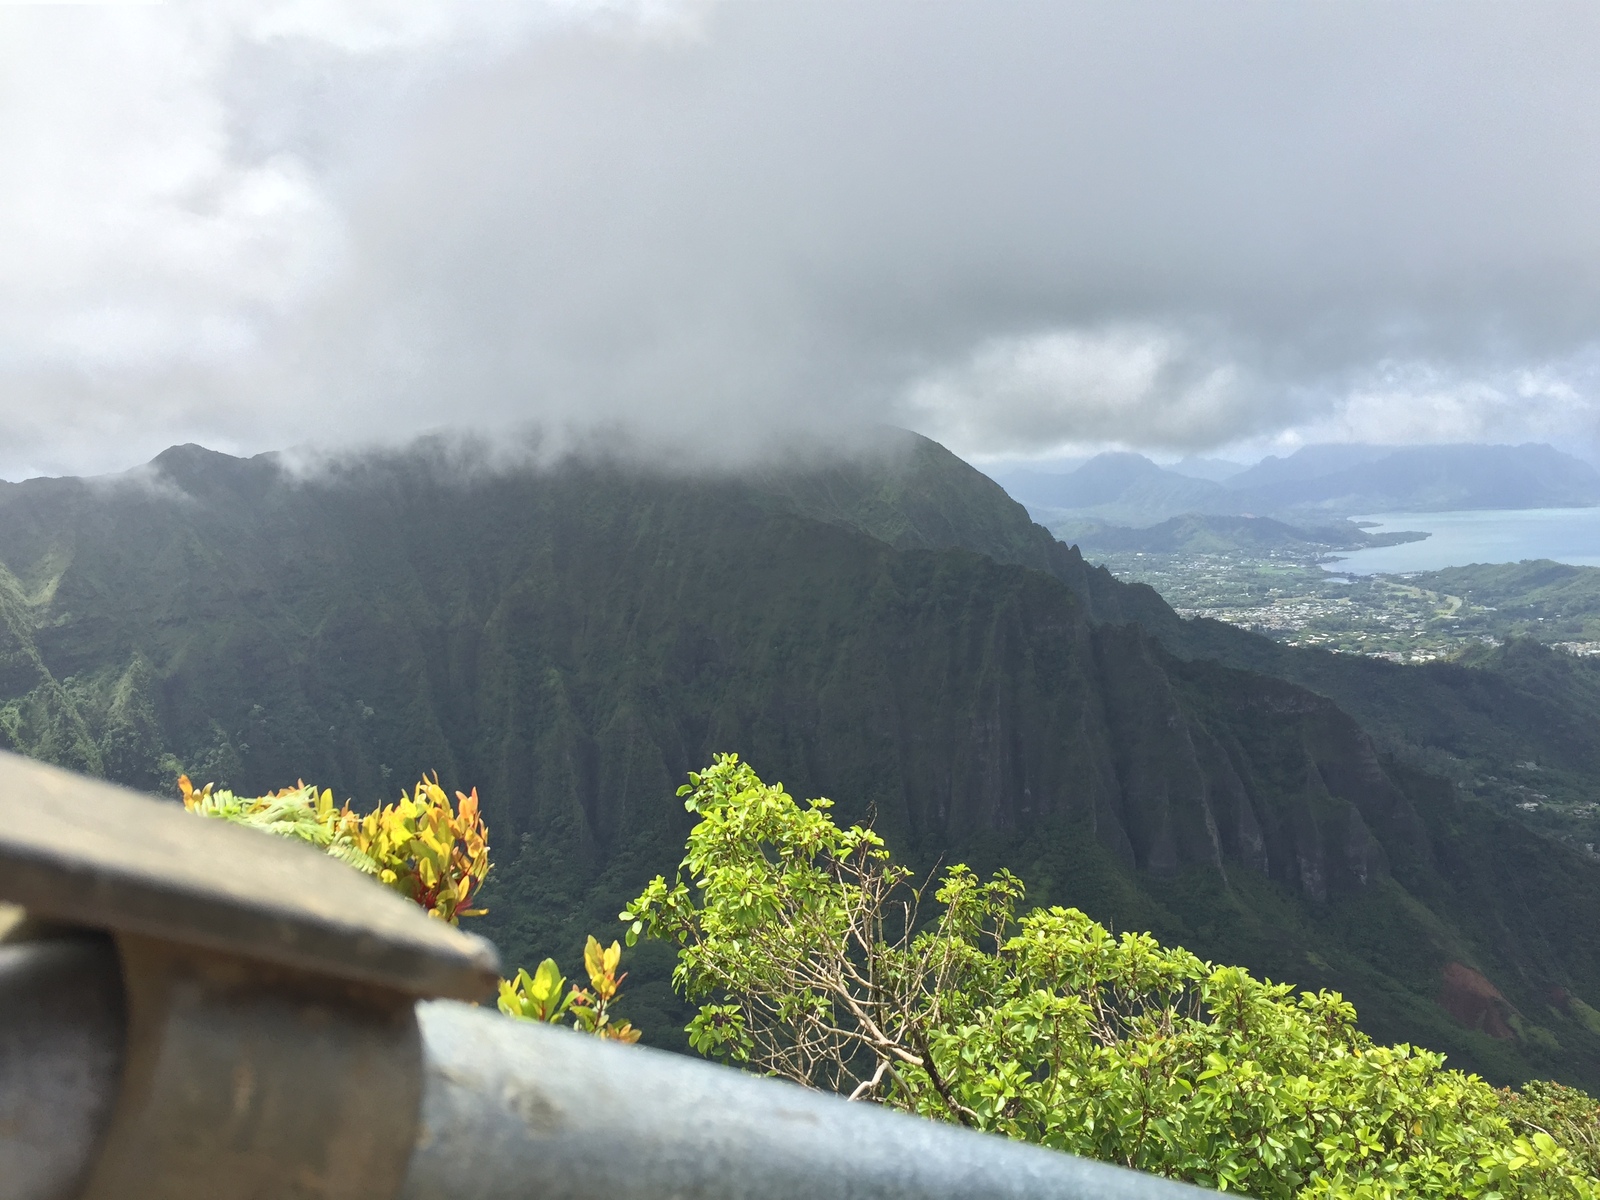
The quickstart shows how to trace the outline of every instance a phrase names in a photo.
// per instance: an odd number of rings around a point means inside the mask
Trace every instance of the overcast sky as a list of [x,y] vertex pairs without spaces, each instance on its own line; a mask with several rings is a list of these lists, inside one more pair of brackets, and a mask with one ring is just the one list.
[[0,5],[0,477],[122,469],[182,440],[235,452],[398,439],[436,428],[542,426],[551,442],[619,437],[659,455],[729,458],[878,421],[909,425],[980,461],[1116,447],[1254,456],[1312,441],[1548,441],[1592,455],[1600,438],[1600,5],[1582,4],[882,2],[490,3],[213,0],[203,5]]

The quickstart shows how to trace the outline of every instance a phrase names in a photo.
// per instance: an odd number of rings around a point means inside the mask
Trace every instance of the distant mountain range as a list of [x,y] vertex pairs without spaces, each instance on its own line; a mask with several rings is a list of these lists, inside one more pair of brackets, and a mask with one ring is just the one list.
[[1055,475],[1025,471],[998,474],[997,480],[1013,497],[1031,509],[1090,515],[1118,524],[1144,524],[1189,512],[1214,511],[1219,499],[1228,496],[1228,489],[1221,483],[1180,474],[1135,453],[1105,453],[1094,458],[1070,473]]
[[1246,464],[1221,459],[1199,456],[1189,456],[1171,465],[1168,469],[1182,475],[1219,482],[1232,478],[1248,468]]
[[1092,518],[1114,525],[1147,526],[1189,513],[1235,516],[1271,516],[1297,526],[1365,513],[1590,506],[1600,504],[1600,470],[1546,444],[1384,447],[1361,445],[1312,445],[1284,458],[1271,457],[1229,476],[1212,460],[1203,460],[1206,479],[1192,460],[1169,469],[1135,453],[1103,453],[1064,475],[1022,470],[996,472],[997,481],[1047,525],[1060,526],[1067,518]]

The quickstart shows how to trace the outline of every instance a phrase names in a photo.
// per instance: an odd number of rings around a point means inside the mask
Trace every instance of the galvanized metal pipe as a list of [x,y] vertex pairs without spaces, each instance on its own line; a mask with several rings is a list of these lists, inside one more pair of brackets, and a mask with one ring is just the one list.
[[609,1043],[438,997],[484,998],[499,974],[494,948],[427,917],[415,906],[311,849],[188,815],[171,806],[0,751],[0,1142],[0,1200],[610,1200],[1187,1200],[1201,1190],[655,1051]]
[[[422,1098],[416,1142],[398,1194],[404,1200],[821,1200],[1182,1200],[1203,1195],[1199,1189],[818,1093],[648,1048],[618,1045],[449,1000],[416,1005],[422,1052]],[[89,936],[0,944],[0,1200],[73,1200],[103,1154],[104,1133],[124,1075],[124,1004],[116,957],[108,938]],[[301,1066],[307,1104],[348,1087],[336,1053],[328,1066],[339,1078],[320,1079],[311,1064]],[[303,1168],[286,1161],[261,1176],[322,1175],[326,1165],[308,1158]],[[207,1178],[204,1146],[195,1144],[178,1174]],[[417,1102],[385,1086],[366,1103],[388,1100],[409,1109]],[[322,1195],[321,1186],[280,1194]]]
[[400,1196],[404,1200],[1028,1200],[1196,1200],[1209,1194],[1198,1188],[886,1110],[655,1050],[607,1043],[566,1030],[508,1020],[491,1012],[447,1000],[418,1004],[425,1068],[420,1136]]

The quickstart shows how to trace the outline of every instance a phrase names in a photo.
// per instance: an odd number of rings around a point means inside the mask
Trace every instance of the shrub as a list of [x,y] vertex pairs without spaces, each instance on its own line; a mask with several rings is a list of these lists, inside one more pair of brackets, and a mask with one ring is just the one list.
[[[412,792],[362,815],[353,810],[349,802],[335,806],[332,792],[303,783],[258,797],[241,797],[208,784],[197,790],[185,775],[177,783],[187,811],[308,842],[413,900],[433,917],[458,925],[460,918],[482,915],[486,910],[469,906],[490,871],[488,830],[480,812],[477,792],[457,793],[454,807],[435,777],[423,777]],[[620,994],[620,945],[603,948],[590,936],[584,958],[591,989],[566,986],[555,962],[546,958],[531,977],[524,969],[500,984],[499,1009],[510,1017],[557,1023],[568,1021],[578,1030],[613,1040],[636,1043],[641,1034],[627,1022],[614,1023],[611,1011]]]
[[348,801],[335,808],[332,792],[301,783],[260,797],[244,798],[209,784],[197,791],[185,775],[177,783],[187,810],[309,842],[420,904],[430,915],[457,925],[461,917],[481,915],[484,910],[470,907],[490,868],[487,828],[480,813],[476,789],[469,794],[457,793],[455,807],[434,776],[421,779],[412,793],[363,815],[354,812]]
[[656,878],[622,916],[632,938],[643,932],[678,943],[675,985],[702,1007],[688,1028],[695,1049],[818,1087],[1219,1189],[1266,1197],[1592,1198],[1596,1183],[1552,1131],[1512,1119],[1497,1092],[1478,1077],[1445,1068],[1443,1056],[1408,1046],[1378,1046],[1356,1029],[1354,1009],[1335,992],[1295,992],[1137,934],[1115,935],[1074,908],[1036,909],[1018,917],[1024,886],[1006,871],[985,882],[961,865],[945,870],[934,893],[935,915],[923,914],[923,893],[870,829],[837,827],[825,799],[802,805],[727,754],[679,791],[697,817],[677,879]]
[[500,982],[498,1006],[501,1012],[513,1018],[558,1024],[568,1016],[576,1029],[604,1038],[630,1043],[637,1042],[642,1034],[627,1022],[612,1024],[610,1009],[619,993],[621,982],[627,976],[617,974],[622,948],[616,941],[606,949],[591,935],[587,940],[584,960],[592,992],[575,986],[563,992],[566,982],[553,958],[543,960],[532,976],[523,968],[512,979]]
[[1503,1109],[1516,1130],[1524,1136],[1532,1137],[1545,1132],[1566,1148],[1589,1175],[1600,1176],[1600,1102],[1578,1089],[1547,1081],[1535,1080],[1523,1084],[1520,1091],[1505,1090],[1501,1093]]

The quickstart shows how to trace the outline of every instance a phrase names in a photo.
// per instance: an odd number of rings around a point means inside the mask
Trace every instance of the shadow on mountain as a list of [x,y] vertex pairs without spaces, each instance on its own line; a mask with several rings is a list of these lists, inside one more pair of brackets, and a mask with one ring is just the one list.
[[[599,463],[466,474],[425,452],[373,457],[298,479],[268,456],[246,461],[182,446],[127,481],[38,480],[0,487],[0,740],[28,753],[160,791],[177,771],[255,791],[305,777],[367,801],[390,795],[426,769],[483,795],[497,850],[486,925],[513,963],[573,949],[585,932],[614,930],[616,910],[646,878],[677,863],[689,818],[673,795],[685,772],[732,748],[798,795],[832,795],[845,819],[870,819],[909,862],[1013,866],[1038,902],[1078,904],[1121,929],[1139,928],[1284,980],[1345,990],[1375,1036],[1427,1043],[1502,1081],[1538,1074],[1600,1085],[1600,1038],[1585,1004],[1600,1003],[1600,967],[1588,936],[1600,914],[1600,867],[1477,804],[1405,750],[1503,723],[1489,747],[1562,743],[1570,769],[1600,771],[1592,708],[1556,713],[1573,695],[1510,660],[1448,675],[1294,653],[1248,634],[1180,621],[1150,588],[1123,585],[1036,526],[996,485],[932,443],[908,437],[895,455],[753,478],[669,478]],[[630,1017],[670,1045],[684,1017],[667,986],[668,951],[650,946],[634,957]],[[1461,970],[1481,974],[1504,1003],[1499,1023],[1459,1020]]]

